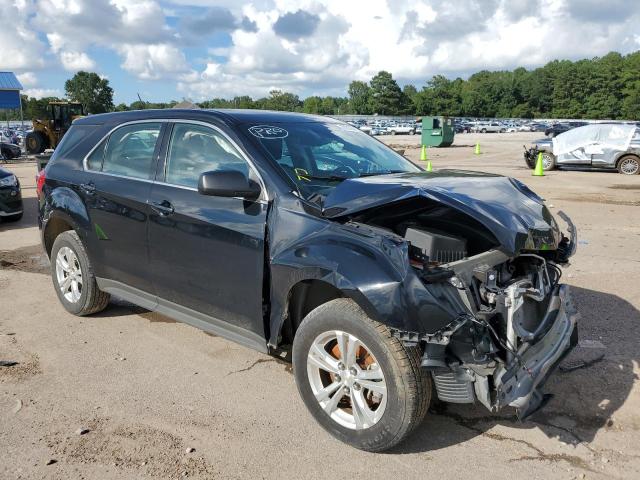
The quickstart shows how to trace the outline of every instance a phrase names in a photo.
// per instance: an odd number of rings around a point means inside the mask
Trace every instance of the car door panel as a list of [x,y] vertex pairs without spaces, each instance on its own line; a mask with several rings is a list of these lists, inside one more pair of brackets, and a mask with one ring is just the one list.
[[[150,291],[152,287],[148,273],[145,267],[148,258],[147,249],[147,229],[148,207],[146,200],[149,198],[151,183],[143,181],[96,174],[88,185],[82,188],[92,225],[91,235],[98,247],[93,249],[96,264],[101,266],[98,276],[114,279],[143,290]],[[93,193],[87,191],[87,186],[94,184]]]
[[151,201],[158,203],[166,202],[171,204],[174,213],[165,214],[151,210],[149,231],[150,259],[153,271],[155,290],[159,297],[257,333],[264,333],[262,322],[256,325],[256,319],[262,318],[262,288],[265,230],[267,206],[259,202],[249,202],[241,199],[203,196],[194,191],[163,184],[154,184],[151,194]]
[[[222,133],[201,125],[191,127],[187,124],[175,123],[164,155],[166,168],[159,168],[159,180],[152,187],[149,200],[149,252],[155,291],[160,299],[191,309],[210,318],[211,323],[222,321],[264,338],[263,305],[263,286],[266,220],[268,207],[267,202],[200,195],[195,187],[200,173],[205,170],[231,169],[249,172],[249,166],[245,160],[218,149],[218,145],[196,137],[214,132],[217,139],[226,138]],[[172,166],[175,161],[180,161],[179,166]]]

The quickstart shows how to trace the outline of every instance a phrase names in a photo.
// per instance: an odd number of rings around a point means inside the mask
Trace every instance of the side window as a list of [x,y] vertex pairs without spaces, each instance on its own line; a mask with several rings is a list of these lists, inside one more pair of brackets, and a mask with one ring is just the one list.
[[86,162],[88,170],[101,171],[102,167],[102,164],[106,147],[107,141],[105,138],[95,149],[87,158],[87,162]]
[[51,160],[55,158],[64,157],[68,156],[80,143],[95,133],[98,127],[91,125],[72,125],[54,151],[54,155]]
[[122,127],[113,132],[110,136],[107,143],[102,166],[102,172],[143,179],[151,179],[151,169],[153,161],[153,155],[160,132],[161,123],[141,123]]
[[192,124],[176,123],[173,128],[165,170],[165,182],[172,184],[196,188],[200,174],[207,171],[224,170],[239,170],[249,177],[250,173],[249,165],[232,144],[220,133],[205,126]]

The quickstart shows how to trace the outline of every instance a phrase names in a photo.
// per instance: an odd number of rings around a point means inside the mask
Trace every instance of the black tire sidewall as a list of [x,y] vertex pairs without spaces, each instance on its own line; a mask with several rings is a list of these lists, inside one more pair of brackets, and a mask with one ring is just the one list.
[[[55,240],[51,252],[51,273],[52,279],[56,293],[60,301],[66,310],[71,313],[77,315],[82,315],[86,308],[90,300],[94,282],[89,263],[85,250],[77,234],[73,231],[62,232]],[[56,274],[56,260],[59,250],[65,246],[71,248],[78,259],[82,274],[82,289],[81,296],[78,302],[73,303],[68,301],[64,296],[60,290]]]
[[[295,335],[293,350],[293,369],[298,390],[305,404],[313,416],[324,429],[343,442],[363,450],[376,451],[387,449],[386,445],[393,445],[398,435],[402,433],[407,413],[406,380],[383,339],[370,322],[365,321],[351,310],[332,308],[324,308],[327,304],[311,312],[302,323]],[[353,430],[342,426],[335,421],[321,408],[312,391],[307,374],[307,354],[312,343],[320,334],[332,330],[340,330],[353,334],[367,346],[376,359],[384,374],[387,390],[387,404],[382,418],[373,426],[364,430]]]

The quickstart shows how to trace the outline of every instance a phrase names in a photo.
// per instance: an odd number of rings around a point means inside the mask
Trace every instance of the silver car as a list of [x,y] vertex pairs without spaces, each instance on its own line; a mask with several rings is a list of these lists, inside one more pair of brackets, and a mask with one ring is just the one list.
[[529,168],[534,168],[539,154],[542,154],[543,170],[551,170],[563,166],[588,167],[603,169],[617,169],[620,174],[633,175],[640,173],[640,130],[635,125],[615,124],[593,124],[574,129],[553,138],[546,138],[534,141],[529,149],[525,148],[524,158]]

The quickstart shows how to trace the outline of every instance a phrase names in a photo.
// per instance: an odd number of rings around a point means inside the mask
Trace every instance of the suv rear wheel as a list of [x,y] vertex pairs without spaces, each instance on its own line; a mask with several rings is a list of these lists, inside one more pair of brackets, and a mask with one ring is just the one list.
[[98,289],[94,273],[83,245],[75,231],[65,231],[55,238],[51,253],[51,260],[52,278],[56,292],[60,301],[66,310],[75,315],[82,316],[96,313],[104,309],[109,303],[110,295]]
[[387,327],[369,318],[352,299],[336,299],[318,307],[306,317],[296,332],[293,347],[293,369],[299,392],[308,409],[321,426],[338,439],[359,449],[376,452],[386,450],[401,442],[424,418],[431,399],[431,382],[420,368],[421,350],[417,347],[406,347],[396,338],[392,337]]

